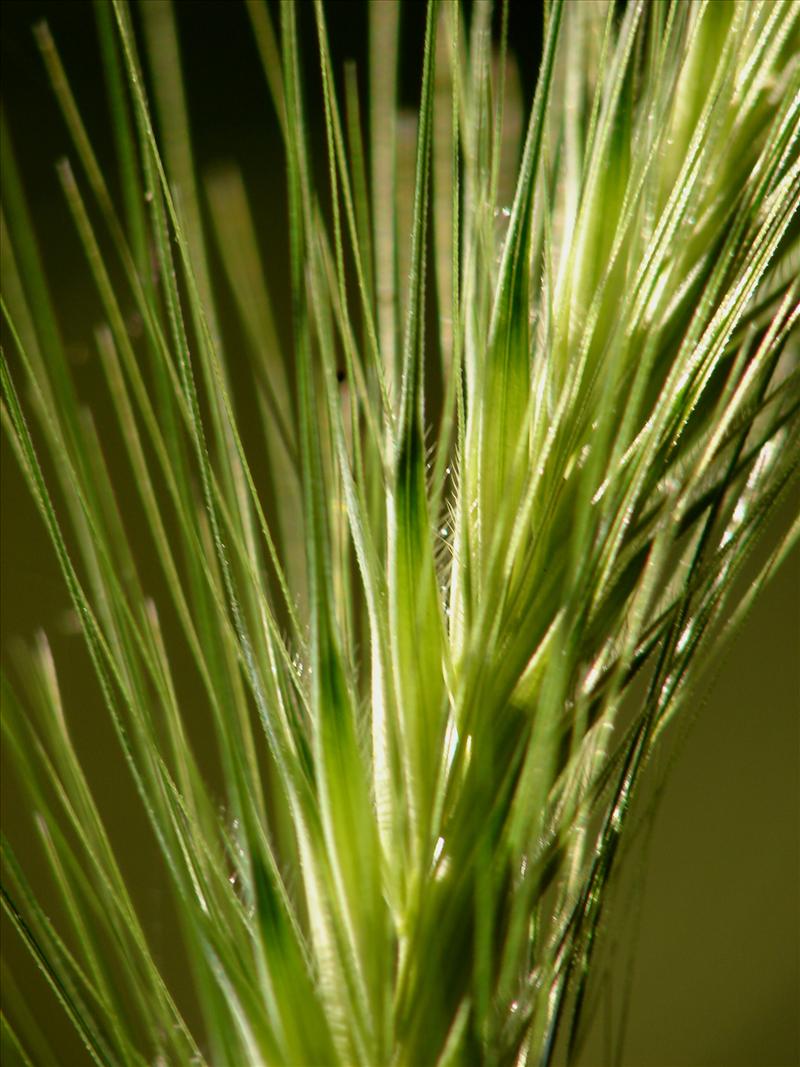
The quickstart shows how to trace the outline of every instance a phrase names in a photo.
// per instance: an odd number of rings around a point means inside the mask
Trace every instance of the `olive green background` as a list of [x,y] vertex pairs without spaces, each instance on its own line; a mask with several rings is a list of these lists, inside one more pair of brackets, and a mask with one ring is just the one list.
[[[669,769],[667,789],[658,807],[648,852],[644,834],[633,846],[606,928],[605,948],[592,995],[595,1010],[581,1061],[587,1067],[609,1067],[613,1061],[632,1067],[775,1067],[800,1063],[798,1008],[800,999],[800,555],[797,551],[757,605],[723,663],[707,699],[698,700],[696,720]],[[172,910],[159,874],[156,853],[118,753],[78,636],[72,631],[68,602],[43,530],[4,440],[2,458],[2,628],[4,661],[13,653],[14,642],[44,627],[52,641],[72,722],[114,839],[121,843],[124,867],[163,966],[191,1020],[195,1014],[188,977],[182,970]],[[70,148],[29,33],[30,22],[48,16],[103,163],[113,175],[113,157],[90,5],[36,2],[3,5],[2,92],[79,389],[89,404],[101,403],[91,337],[100,313],[58,189],[52,163]],[[200,165],[231,155],[242,160],[276,287],[283,285],[282,166],[272,115],[239,3],[183,2],[178,6]],[[24,992],[28,1007],[40,1022],[64,1067],[85,1063],[82,1051],[41,979],[4,924],[4,953]],[[328,4],[335,58],[353,56],[364,66],[364,5],[340,1]],[[33,877],[44,867],[28,843],[29,819],[4,752],[3,822],[16,847],[29,857]],[[538,16],[512,1],[512,42],[520,49],[525,84],[532,85]],[[403,35],[402,95],[413,101],[422,8],[410,7]],[[643,809],[664,767],[654,765],[640,802]],[[627,1002],[628,1020],[619,1061],[618,1019]],[[132,535],[142,525],[130,497]],[[123,507],[129,499],[119,485]]]

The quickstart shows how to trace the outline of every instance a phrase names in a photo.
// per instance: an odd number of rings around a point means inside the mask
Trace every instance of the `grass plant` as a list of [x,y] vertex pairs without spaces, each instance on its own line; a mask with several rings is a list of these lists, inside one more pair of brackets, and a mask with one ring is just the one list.
[[[3,679],[3,738],[25,789],[60,915],[50,918],[8,840],[3,840],[3,907],[97,1065],[546,1065],[575,1059],[597,935],[642,772],[671,722],[692,707],[709,663],[798,539],[800,218],[800,7],[788,0],[545,2],[542,58],[532,102],[523,101],[508,38],[508,4],[428,2],[414,120],[398,110],[398,3],[369,3],[369,63],[362,94],[354,71],[334,68],[326,23],[336,6],[313,3],[314,50],[301,47],[296,4],[246,3],[283,147],[291,327],[281,328],[244,179],[233,165],[197,173],[174,12],[167,1],[97,0],[96,15],[122,195],[112,196],[47,26],[35,34],[75,150],[57,171],[105,315],[94,336],[107,419],[83,400],[65,351],[42,243],[2,120],[3,426],[58,558],[104,704],[160,854],[203,1024],[185,1022],[145,927],[77,746],[46,636],[16,654]],[[24,1064],[36,1060],[37,1026],[13,1014],[3,1020],[5,1043]],[[195,739],[210,736],[223,793],[211,791]],[[245,431],[239,413],[244,390],[259,412],[257,434]],[[223,280],[240,318],[233,333],[219,308]],[[302,63],[317,62],[321,97],[309,99]],[[324,145],[312,140],[309,114],[324,114]]]

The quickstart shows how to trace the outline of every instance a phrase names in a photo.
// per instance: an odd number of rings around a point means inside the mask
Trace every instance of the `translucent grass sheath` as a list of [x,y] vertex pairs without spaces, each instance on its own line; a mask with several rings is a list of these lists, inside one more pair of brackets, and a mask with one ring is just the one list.
[[[716,656],[800,538],[797,493],[800,470],[800,8],[790,0],[547,2],[534,97],[524,103],[510,29],[515,3],[428,1],[413,122],[398,106],[400,2],[369,2],[367,71],[340,70],[329,40],[330,5],[316,0],[305,39],[295,2],[245,4],[287,173],[287,214],[270,221],[288,237],[289,327],[284,329],[250,175],[232,161],[198,173],[177,15],[169,1],[96,0],[95,10],[121,197],[117,205],[47,26],[35,35],[74,149],[57,174],[104,320],[91,324],[104,407],[88,407],[60,335],[60,294],[48,284],[48,246],[29,207],[5,114],[2,123],[2,428],[45,527],[95,673],[96,708],[62,701],[57,650],[42,633],[4,658],[2,735],[31,812],[30,832],[60,913],[49,918],[25,841],[2,839],[3,908],[94,1064],[527,1067],[577,1062],[595,997],[597,953],[620,865],[649,816],[636,802],[653,754],[693,713]],[[196,1005],[184,1019],[107,819],[72,733],[83,717],[106,713],[157,847],[161,890],[172,897]],[[50,1056],[45,1036],[9,983],[1,1040],[21,1064]],[[256,426],[245,425],[242,386],[253,391]],[[321,99],[310,98],[303,70],[318,69]]]

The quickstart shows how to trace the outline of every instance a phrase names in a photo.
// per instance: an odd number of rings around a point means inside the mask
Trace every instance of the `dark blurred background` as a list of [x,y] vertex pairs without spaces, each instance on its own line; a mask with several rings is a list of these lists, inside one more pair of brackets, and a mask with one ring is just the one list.
[[[615,899],[593,993],[594,1017],[581,1062],[588,1067],[611,1067],[618,1042],[609,1050],[609,1018],[616,1023],[627,1004],[627,1025],[620,1063],[629,1067],[780,1067],[800,1063],[798,1016],[800,993],[800,553],[796,553],[759,602],[729,654],[668,774],[668,787],[658,806],[649,847],[637,840]],[[57,43],[90,135],[112,187],[116,168],[91,3],[6,2],[0,6],[2,97],[68,350],[83,397],[93,400],[95,375],[92,330],[102,316],[55,175],[54,162],[72,151],[32,36],[31,24],[46,17]],[[160,961],[190,1019],[195,1017],[188,975],[183,972],[172,910],[158,876],[155,851],[99,700],[79,637],[71,632],[67,599],[44,531],[4,440],[2,456],[2,632],[4,660],[16,641],[45,627],[53,647],[67,706],[113,839],[126,841],[123,866]],[[280,292],[286,278],[283,221],[283,161],[276,125],[243,5],[236,0],[184,0],[176,5],[198,166],[234,158],[242,167],[269,260],[270,283]],[[2,949],[26,1003],[8,1003],[12,1013],[26,1009],[40,1022],[62,1066],[87,1062],[62,1012],[5,924]],[[327,15],[335,64],[353,58],[366,74],[366,6],[363,0],[327,0]],[[540,10],[519,0],[510,0],[510,38],[528,100],[533,88],[540,44]],[[412,1],[402,7],[400,99],[414,107],[419,79],[425,5]],[[23,856],[28,825],[8,757],[3,754],[3,822]],[[309,102],[316,99],[311,3],[298,3],[308,49]],[[654,766],[642,802],[653,793],[661,769]],[[44,869],[34,852],[30,857],[33,881]]]

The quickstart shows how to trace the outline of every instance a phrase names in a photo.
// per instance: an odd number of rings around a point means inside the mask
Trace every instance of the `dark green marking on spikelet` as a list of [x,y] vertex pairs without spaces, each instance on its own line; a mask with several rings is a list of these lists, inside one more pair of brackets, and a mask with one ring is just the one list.
[[322,444],[318,418],[320,400],[311,355],[311,324],[303,294],[306,283],[303,266],[309,249],[311,212],[309,172],[302,135],[303,123],[294,7],[284,2],[281,12],[287,115],[296,133],[287,143],[291,221],[294,320],[299,331],[298,391],[300,402],[302,469],[308,522],[307,559],[311,613],[311,700],[314,760],[318,779],[321,826],[330,870],[328,876],[334,894],[333,931],[341,946],[350,1017],[357,1022],[346,1038],[352,1056],[381,1060],[386,1044],[383,995],[387,959],[386,944],[387,922],[380,884],[379,848],[366,772],[356,730],[356,701],[349,683],[334,620],[332,602],[330,540],[323,484]]
[[395,692],[401,720],[400,729],[411,822],[412,852],[419,864],[432,848],[429,817],[443,735],[443,625],[433,550],[425,468],[423,387],[425,358],[424,303],[432,125],[435,35],[437,3],[428,4],[417,142],[408,305],[403,340],[401,398],[391,494],[393,507],[389,517],[389,580],[390,630],[394,653]]

